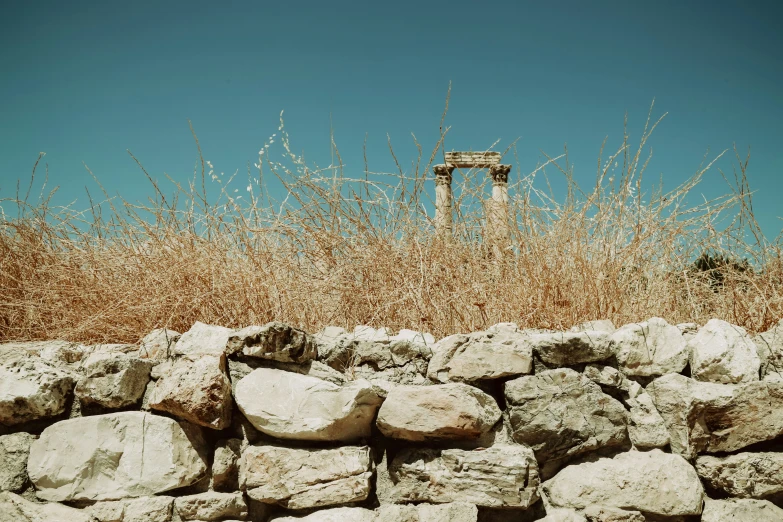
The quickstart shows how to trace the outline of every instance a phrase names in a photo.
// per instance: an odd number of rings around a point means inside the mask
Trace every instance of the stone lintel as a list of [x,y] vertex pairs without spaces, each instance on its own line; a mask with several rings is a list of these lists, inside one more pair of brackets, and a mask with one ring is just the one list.
[[458,168],[489,168],[500,163],[501,155],[499,152],[487,151],[453,151],[445,153],[445,162],[450,166]]

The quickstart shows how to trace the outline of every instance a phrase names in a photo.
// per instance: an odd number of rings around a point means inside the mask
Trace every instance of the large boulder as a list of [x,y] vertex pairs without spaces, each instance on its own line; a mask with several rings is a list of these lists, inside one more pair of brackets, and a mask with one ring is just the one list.
[[241,492],[223,493],[210,491],[192,495],[177,497],[174,502],[176,512],[182,521],[213,521],[231,519],[244,519],[248,513],[248,509]]
[[735,384],[760,380],[759,374],[761,363],[756,346],[743,328],[739,327],[718,319],[711,319],[688,342],[690,357],[691,375],[695,380],[728,384]]
[[64,412],[68,398],[74,385],[75,380],[70,372],[63,371],[35,358],[24,358],[12,361],[0,366],[0,424],[11,426],[34,420],[55,416]]
[[367,380],[354,381],[342,387],[318,378],[267,368],[258,368],[240,380],[236,385],[235,399],[239,408],[256,429],[273,436],[285,439],[333,441],[347,441],[370,436],[374,416],[381,401]]
[[397,386],[390,391],[378,413],[377,426],[384,435],[391,438],[415,441],[456,439],[474,439],[489,431],[501,417],[501,412],[493,397],[470,385],[459,383],[429,386]]
[[701,520],[703,522],[751,522],[778,522],[783,521],[783,510],[770,502],[764,500],[742,499],[736,499],[718,500],[706,499]]
[[35,503],[11,492],[0,492],[0,522],[95,522],[88,512],[54,503]]
[[155,361],[160,361],[168,359],[172,354],[174,347],[180,338],[182,334],[176,331],[164,328],[154,330],[148,334],[141,340],[138,352],[138,357],[142,359],[149,359]]
[[394,458],[390,466],[390,473],[394,484],[391,495],[395,502],[430,502],[434,503],[467,502],[478,506],[527,508],[538,500],[537,489],[539,485],[538,467],[533,452],[527,446],[498,444],[490,448],[475,450],[410,448],[402,451]]
[[655,449],[648,452],[633,451],[620,454],[611,459],[603,458],[593,462],[567,466],[551,479],[542,484],[542,490],[553,506],[575,509],[584,509],[593,504],[651,513],[666,516],[695,515],[701,513],[704,491],[695,470],[684,458]]
[[658,376],[670,373],[679,373],[685,368],[689,360],[688,346],[680,329],[660,318],[652,318],[645,322],[628,324],[615,331],[611,336],[616,345],[616,355],[620,370],[627,375],[645,377]]
[[770,452],[752,453],[748,452],[719,457],[713,456],[699,456],[696,460],[696,471],[705,483],[715,490],[723,492],[729,496],[743,498],[763,498],[783,491],[783,453]]
[[498,329],[490,331],[479,332],[468,335],[453,335],[440,340],[433,348],[433,356],[430,361],[427,374],[430,379],[441,382],[457,381],[462,382],[472,382],[517,376],[531,373],[533,366],[532,350],[528,334],[505,329]]
[[190,329],[181,336],[174,346],[173,355],[184,356],[194,359],[207,355],[215,357],[219,357],[227,353],[227,344],[230,336],[235,330],[221,326],[205,324],[197,321]]
[[370,493],[373,464],[369,447],[356,447],[346,446],[333,449],[317,450],[295,449],[273,446],[252,446],[243,450],[240,469],[240,487],[252,499],[269,504],[277,504],[290,509],[300,509],[342,504],[364,500]]
[[149,407],[154,410],[163,411],[198,425],[221,431],[230,425],[232,412],[231,383],[226,373],[226,357],[203,356],[193,361],[183,358],[170,365],[156,383],[149,401]]
[[242,352],[244,355],[281,362],[296,363],[304,363],[315,359],[317,355],[317,345],[314,339],[304,331],[281,322],[271,322],[261,326],[250,326],[234,332],[228,337],[227,350],[231,353]]
[[599,385],[571,369],[554,369],[508,381],[505,386],[505,394],[514,440],[532,447],[539,462],[561,459],[603,447],[624,445],[628,440],[627,414],[622,404],[602,391]]
[[57,423],[45,429],[31,447],[28,463],[28,474],[36,488],[38,497],[49,501],[109,500],[152,495],[193,484],[205,476],[207,469],[203,443],[197,430],[187,425],[181,425],[172,419],[141,412],[123,412],[104,415],[71,419]]
[[74,390],[75,394],[83,404],[96,405],[106,408],[120,408],[139,403],[143,396],[150,378],[150,373],[153,365],[150,361],[127,355],[120,354],[115,356],[92,359],[89,363],[83,366],[84,376],[78,381]]
[[174,497],[168,496],[153,496],[111,501],[102,501],[94,503],[87,510],[98,522],[171,522],[172,516]]
[[27,462],[31,444],[36,438],[36,436],[23,432],[0,436],[0,491],[19,491],[23,489],[27,483],[28,478],[27,469]]
[[783,382],[776,383],[759,381],[736,385],[720,384],[701,382],[676,374],[669,374],[655,380],[645,388],[656,408],[663,418],[669,432],[672,451],[690,459],[700,453],[732,452],[755,443],[773,439],[783,434]]
[[578,332],[561,332],[543,333],[532,335],[530,341],[533,351],[545,364],[551,367],[569,366],[600,361],[610,358],[615,352],[615,345],[610,332],[606,331],[580,331]]

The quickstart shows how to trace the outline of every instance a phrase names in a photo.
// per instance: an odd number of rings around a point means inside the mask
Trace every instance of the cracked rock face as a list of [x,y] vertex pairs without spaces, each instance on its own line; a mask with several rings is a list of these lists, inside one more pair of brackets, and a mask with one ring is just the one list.
[[148,496],[193,484],[205,476],[207,469],[203,446],[197,431],[168,418],[140,412],[123,412],[61,421],[45,429],[31,447],[28,463],[28,473],[39,498],[52,501],[95,500],[114,500],[130,497]]
[[758,381],[761,363],[756,346],[744,329],[717,319],[710,319],[705,326],[699,329],[697,334],[688,341],[692,377],[697,380],[727,384],[735,384]]
[[304,363],[315,359],[317,355],[317,344],[311,336],[302,330],[280,322],[271,322],[262,326],[249,326],[233,333],[228,337],[227,347],[228,353],[235,353],[241,351],[244,355],[282,362],[293,363]]
[[472,382],[517,376],[531,373],[533,366],[532,350],[528,334],[505,329],[497,329],[492,331],[480,332],[468,335],[453,335],[439,341],[433,348],[433,356],[430,361],[427,373],[428,377],[438,382]]
[[778,522],[783,520],[783,510],[766,500],[738,499],[718,500],[706,499],[702,516],[702,522],[752,521],[755,522]]
[[230,336],[233,332],[233,329],[215,325],[210,325],[197,321],[189,330],[180,336],[173,349],[173,354],[179,356],[186,356],[192,358],[197,358],[205,355],[209,355],[215,357],[219,357],[226,354],[227,344]]
[[0,491],[18,491],[24,488],[28,480],[27,467],[27,463],[30,447],[36,436],[24,432],[0,436]]
[[531,337],[530,341],[534,353],[546,364],[550,366],[567,366],[602,361],[614,355],[615,345],[610,332],[604,331],[582,331],[578,332],[559,332],[536,334]]
[[765,452],[758,453],[740,453],[723,457],[707,456],[699,456],[696,460],[696,470],[702,480],[712,488],[721,491],[730,496],[741,498],[763,498],[783,491],[783,453]]
[[144,337],[140,343],[138,357],[142,359],[148,359],[156,361],[163,361],[169,358],[172,354],[174,346],[180,338],[182,334],[176,331],[165,328],[154,330]]
[[97,359],[84,366],[84,375],[77,383],[74,391],[76,396],[85,404],[96,404],[106,408],[120,408],[138,403],[142,398],[150,378],[152,362],[121,354],[116,356]]
[[68,397],[73,388],[75,380],[72,374],[54,367],[36,358],[22,358],[0,366],[0,423],[9,426],[61,414],[65,409]]
[[489,395],[474,387],[459,383],[419,387],[415,386],[397,386],[390,391],[379,411],[376,424],[381,432],[387,437],[413,441],[474,439],[491,430],[501,416],[501,412],[494,399]]
[[174,501],[175,511],[183,521],[208,521],[232,519],[244,519],[248,513],[247,506],[241,492],[230,493],[210,492],[178,497]]
[[599,385],[571,369],[557,369],[542,372],[533,376],[526,376],[507,382],[505,386],[505,395],[510,414],[510,419],[514,441],[528,445],[533,449],[539,462],[560,459],[604,447],[622,445],[628,441],[627,414],[621,402],[603,393]]
[[689,353],[688,346],[680,329],[659,318],[652,318],[647,321],[625,325],[614,332],[611,336],[616,345],[616,357],[621,371],[627,375],[648,377],[681,372],[689,362]]
[[93,518],[87,512],[58,504],[50,503],[45,504],[32,502],[18,495],[8,492],[0,492],[0,522],[94,522]]
[[253,446],[245,449],[242,454],[240,478],[240,486],[252,499],[269,504],[277,504],[290,509],[301,509],[350,503],[366,499],[371,491],[372,463],[369,447],[356,447],[346,446],[334,449],[319,450],[294,449],[275,446]]
[[413,502],[420,501],[437,503],[464,502],[487,507],[508,507],[527,508],[538,500],[537,489],[539,485],[538,467],[532,450],[522,445],[499,445],[479,450],[437,449],[412,448],[401,451],[393,460],[390,466],[390,473],[394,484],[391,495],[396,502]]

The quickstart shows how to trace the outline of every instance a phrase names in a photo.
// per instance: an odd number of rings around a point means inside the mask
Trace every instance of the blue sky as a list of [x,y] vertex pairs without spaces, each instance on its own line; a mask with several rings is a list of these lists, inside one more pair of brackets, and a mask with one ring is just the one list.
[[[349,175],[363,172],[362,147],[366,134],[371,171],[394,170],[385,140],[388,133],[404,166],[417,156],[409,134],[415,133],[427,151],[435,144],[446,91],[452,81],[447,149],[481,149],[500,139],[500,150],[516,138],[522,176],[534,169],[544,152],[556,156],[567,142],[578,181],[589,186],[594,181],[599,146],[607,135],[610,150],[621,144],[623,116],[628,111],[632,140],[637,140],[653,98],[656,114],[669,113],[651,141],[655,156],[646,175],[670,189],[694,173],[708,148],[713,155],[736,144],[743,153],[751,146],[750,184],[757,191],[753,206],[767,236],[774,237],[782,228],[783,143],[783,6],[780,2],[678,1],[634,2],[607,1],[497,2],[432,1],[360,2],[219,2],[190,1],[18,2],[4,4],[0,23],[0,198],[13,196],[17,179],[27,181],[38,151],[46,151],[51,183],[61,187],[57,202],[75,200],[86,205],[85,186],[97,192],[84,161],[108,190],[132,201],[145,199],[152,190],[125,149],[130,149],[156,179],[164,179],[164,172],[184,183],[192,174],[197,153],[186,120],[193,122],[205,154],[219,172],[244,172],[270,134],[277,131],[279,111],[283,110],[293,147],[323,166],[330,162],[330,118]],[[702,190],[707,196],[725,192],[717,169],[707,179]],[[733,154],[717,164],[730,174]]]

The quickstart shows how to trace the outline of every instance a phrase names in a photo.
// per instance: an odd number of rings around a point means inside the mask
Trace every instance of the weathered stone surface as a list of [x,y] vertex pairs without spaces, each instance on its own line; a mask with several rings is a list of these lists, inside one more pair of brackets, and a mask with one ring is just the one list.
[[375,522],[477,522],[478,510],[475,505],[462,502],[442,504],[420,504],[416,505],[400,504],[391,504],[381,505],[376,511]]
[[469,451],[454,449],[408,449],[401,451],[393,460],[389,470],[395,484],[390,495],[398,502],[410,502],[421,501],[437,503],[458,502],[467,502],[478,506],[527,508],[538,499],[537,490],[539,483],[538,467],[532,450],[522,445],[500,445],[485,449]]
[[614,324],[611,320],[592,320],[594,321],[589,321],[573,326],[569,331],[573,332],[594,331],[608,332],[611,333],[617,330]]
[[54,503],[35,503],[11,492],[0,492],[0,522],[92,522],[96,521],[88,513],[80,510]]
[[215,357],[219,357],[227,352],[227,344],[230,336],[234,330],[220,326],[210,325],[197,321],[190,329],[181,336],[174,346],[173,355],[186,356],[193,358],[197,358],[204,355],[209,355]]
[[55,341],[45,341],[40,343],[38,354],[40,359],[51,365],[66,369],[68,366],[77,364],[93,352],[95,348],[77,343],[73,343],[65,341],[53,340]]
[[530,342],[534,352],[545,364],[557,367],[602,361],[614,355],[615,345],[610,332],[604,331],[581,331],[579,332],[560,332],[536,334],[531,337]]
[[612,338],[616,344],[616,355],[620,370],[627,375],[638,376],[658,376],[670,373],[680,373],[688,363],[689,357],[688,346],[680,330],[676,327],[659,318],[652,318],[645,322],[629,324],[618,329],[612,334]]
[[626,411],[620,402],[602,392],[599,386],[582,375],[570,369],[546,370],[534,376],[526,376],[507,382],[505,386],[505,396],[509,411],[514,440],[530,446],[534,451],[539,462],[564,458],[603,447],[622,445],[628,440]]
[[738,385],[728,385],[700,382],[675,373],[658,378],[648,385],[646,389],[664,420],[670,435],[672,451],[690,459],[699,453],[731,452],[755,443],[773,439],[783,434],[783,383],[774,383],[759,381]]
[[770,502],[763,500],[741,499],[716,500],[706,499],[702,516],[702,522],[778,522],[783,521],[783,510]]
[[664,420],[655,407],[649,394],[642,392],[635,397],[627,400],[627,404],[630,408],[628,419],[628,434],[632,444],[638,449],[662,448],[668,445],[671,440]]
[[174,330],[164,328],[154,330],[148,334],[141,340],[138,352],[138,357],[142,359],[148,359],[156,361],[162,361],[168,359],[173,353],[173,348],[179,340],[182,334]]
[[388,343],[360,341],[354,343],[352,362],[353,366],[348,372],[356,378],[364,378],[372,381],[378,379],[393,383],[421,385],[427,383],[426,379],[428,362],[432,354],[431,349],[423,344],[415,343],[408,340],[394,340]]
[[711,319],[688,342],[692,377],[697,380],[727,384],[735,384],[754,381],[758,381],[761,362],[755,345],[744,329],[721,320]]
[[150,361],[143,360],[136,357],[121,354],[117,356],[97,359],[84,366],[84,376],[77,382],[74,392],[81,402],[85,404],[94,404],[107,408],[120,408],[138,403],[143,396],[150,378],[150,372],[153,365]]
[[753,340],[757,348],[761,363],[761,377],[767,380],[783,381],[783,318],[779,323],[769,330],[756,336]]
[[374,417],[381,400],[366,380],[354,381],[342,387],[317,378],[266,368],[258,368],[236,383],[235,399],[240,409],[256,429],[273,436],[286,439],[347,441],[369,436]]
[[0,436],[0,491],[19,491],[23,489],[26,484],[28,479],[27,470],[27,462],[31,444],[37,438],[33,435],[21,432],[3,436]]
[[347,446],[334,449],[318,450],[294,449],[272,446],[255,446],[244,449],[241,460],[240,487],[253,499],[270,504],[276,503],[292,510],[342,504],[366,499],[371,490],[372,462],[369,448]]
[[172,510],[174,502],[174,497],[166,496],[155,496],[111,501],[104,501],[95,503],[86,510],[100,522],[169,522],[172,518]]
[[88,500],[109,500],[152,495],[196,483],[207,472],[206,461],[197,432],[168,418],[140,412],[123,412],[68,420],[49,426],[32,445],[28,462],[28,472],[40,498],[53,501]]
[[696,460],[696,471],[705,483],[712,488],[723,492],[732,497],[747,498],[763,498],[783,491],[783,453],[767,452],[758,453],[740,453],[723,457],[705,456],[699,456]]
[[681,457],[655,449],[648,452],[633,451],[619,454],[612,459],[605,458],[592,462],[568,466],[542,485],[543,492],[554,506],[575,509],[584,509],[591,505],[599,505],[651,513],[665,516],[696,515],[702,511],[703,489],[696,472],[686,460]]
[[411,386],[399,386],[392,389],[380,409],[376,423],[380,431],[387,437],[414,441],[476,438],[490,430],[501,417],[501,412],[493,397],[474,387],[460,383],[445,384],[421,387]]
[[468,335],[455,335],[444,338],[433,346],[433,356],[429,363],[428,377],[439,382],[459,381],[472,382],[528,374],[532,372],[532,351],[528,334],[501,329],[493,331],[480,332]]
[[231,384],[226,373],[226,357],[203,356],[195,360],[181,359],[173,363],[165,374],[157,381],[148,406],[154,410],[164,411],[195,424],[218,430],[224,429],[230,425],[232,410]]
[[603,506],[591,505],[584,509],[583,513],[588,522],[645,522],[645,516],[637,511],[629,511],[621,509]]
[[81,346],[66,341],[58,340],[50,341],[24,341],[0,343],[0,366],[14,361],[31,357],[40,357],[40,354],[46,350],[55,350],[64,349],[73,346]]
[[317,346],[318,356],[318,360],[339,371],[343,371],[349,366],[353,356],[353,341],[352,337],[345,329],[340,327],[328,326],[312,336]]
[[234,332],[228,338],[227,347],[228,353],[235,353],[241,351],[245,355],[282,362],[297,363],[302,363],[316,359],[317,353],[317,345],[314,339],[304,331],[281,322],[271,322],[261,326],[250,326]]
[[537,522],[586,522],[586,518],[581,514],[574,510],[562,508],[548,508],[546,516]]
[[643,391],[641,385],[627,377],[622,372],[611,366],[605,365],[587,364],[583,372],[584,376],[603,387],[613,388],[620,392],[627,394],[629,398],[634,398]]
[[72,375],[35,358],[25,358],[10,362],[0,367],[0,424],[10,426],[38,419],[57,415],[63,412],[74,384]]
[[293,517],[283,516],[273,518],[271,522],[376,522],[376,515],[374,511],[362,508],[341,507],[343,508],[332,508],[317,511],[309,515],[301,517]]
[[221,493],[212,491],[199,494],[177,497],[174,502],[176,512],[183,521],[211,521],[224,520],[228,518],[244,520],[248,513],[247,506],[241,493]]
[[242,440],[238,439],[223,439],[216,443],[212,466],[212,474],[213,488],[217,491],[223,491],[228,492],[238,490],[239,459],[241,455]]

